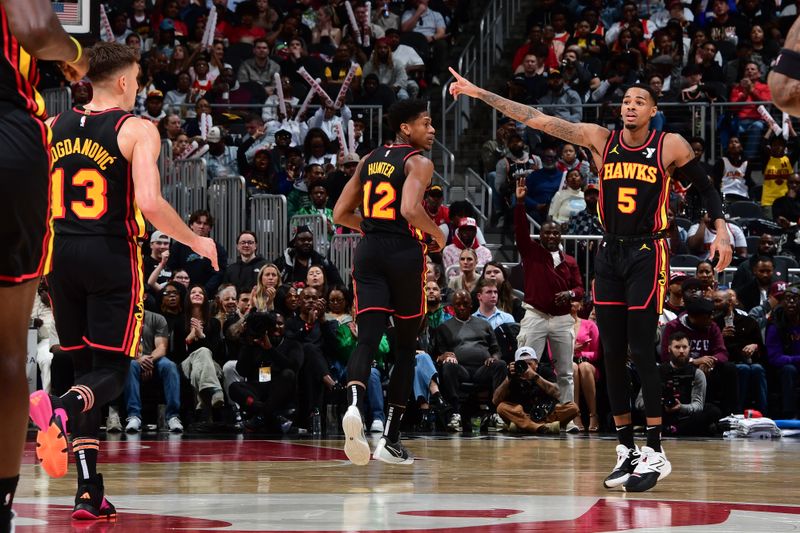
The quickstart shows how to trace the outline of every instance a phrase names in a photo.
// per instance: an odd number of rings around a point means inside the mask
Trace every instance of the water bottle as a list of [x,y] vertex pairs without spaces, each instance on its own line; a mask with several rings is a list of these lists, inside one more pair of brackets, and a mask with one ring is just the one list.
[[311,417],[311,432],[313,437],[321,437],[321,416],[318,408],[313,410]]

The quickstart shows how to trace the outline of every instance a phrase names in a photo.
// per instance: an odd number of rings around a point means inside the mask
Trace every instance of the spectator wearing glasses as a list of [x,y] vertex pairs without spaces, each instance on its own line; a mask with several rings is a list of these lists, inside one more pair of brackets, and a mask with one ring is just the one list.
[[432,62],[430,68],[432,85],[440,85],[439,76],[445,72],[448,48],[447,44],[446,25],[444,19],[440,13],[429,8],[429,0],[410,0],[409,4],[410,8],[403,13],[401,19],[401,31],[418,33],[424,36],[429,43],[432,54]]
[[222,280],[222,283],[232,283],[236,288],[238,293],[249,292],[255,286],[258,274],[261,268],[267,263],[266,259],[258,253],[258,242],[254,232],[246,230],[239,234],[237,238],[237,248],[238,256],[236,262],[228,266]]

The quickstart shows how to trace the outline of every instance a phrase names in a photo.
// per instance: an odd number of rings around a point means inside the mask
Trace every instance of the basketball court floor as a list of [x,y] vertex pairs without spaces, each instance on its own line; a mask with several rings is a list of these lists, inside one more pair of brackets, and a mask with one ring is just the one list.
[[242,437],[217,440],[151,433],[140,436],[113,436],[102,444],[100,471],[104,474],[107,496],[118,509],[117,522],[79,523],[70,520],[75,490],[74,461],[66,478],[50,480],[36,463],[31,443],[26,450],[20,485],[15,502],[17,532],[112,531],[245,532],[249,531],[494,532],[583,532],[640,531],[771,533],[800,530],[800,439],[746,440],[665,440],[665,449],[673,465],[673,474],[647,493],[631,494],[603,489],[602,482],[615,461],[613,436],[520,437],[501,433],[476,436],[407,437],[407,446],[419,459],[411,466],[393,466],[373,461],[361,468],[347,462],[338,440],[260,440]]

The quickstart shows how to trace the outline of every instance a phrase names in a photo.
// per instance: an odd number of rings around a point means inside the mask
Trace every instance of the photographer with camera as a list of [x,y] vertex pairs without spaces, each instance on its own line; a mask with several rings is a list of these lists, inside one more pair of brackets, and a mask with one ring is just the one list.
[[569,422],[579,415],[579,407],[573,402],[559,403],[559,390],[555,382],[555,376],[549,367],[539,367],[539,357],[532,347],[522,346],[515,352],[515,362],[508,364],[508,376],[496,390],[493,396],[493,402],[496,406],[497,412],[509,425],[509,430],[530,433],[547,433],[558,434]]
[[279,413],[287,409],[295,394],[298,368],[303,358],[303,347],[297,340],[284,338],[284,318],[275,312],[252,312],[247,317],[240,341],[239,357],[235,369],[246,381],[231,383],[229,391],[230,398],[242,407],[249,419],[244,426],[252,431],[262,428],[269,432],[278,432],[285,433],[291,428],[291,422]]
[[[670,361],[660,364],[659,369],[663,390],[662,396],[664,419],[663,425],[665,433],[680,435],[710,436],[715,433],[714,423],[721,418],[721,412],[715,405],[706,402],[706,375],[690,362],[690,341],[686,333],[678,330],[669,337],[667,346]],[[641,390],[636,400],[636,409],[643,412],[644,406]]]

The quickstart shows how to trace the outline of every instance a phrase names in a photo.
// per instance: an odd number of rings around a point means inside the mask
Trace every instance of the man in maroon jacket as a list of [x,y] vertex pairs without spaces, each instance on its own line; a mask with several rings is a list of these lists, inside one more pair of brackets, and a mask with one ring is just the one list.
[[[581,299],[584,294],[580,272],[575,259],[559,250],[561,234],[558,224],[547,222],[541,226],[539,242],[530,239],[524,201],[526,193],[525,178],[517,181],[516,194],[515,221],[516,243],[521,257],[525,275],[523,307],[527,310],[521,322],[518,345],[532,347],[536,353],[542,354],[548,340],[559,389],[560,403],[564,404],[573,401],[573,361],[575,335],[573,326],[575,322],[570,313],[571,301]],[[573,429],[568,424],[567,431]]]

